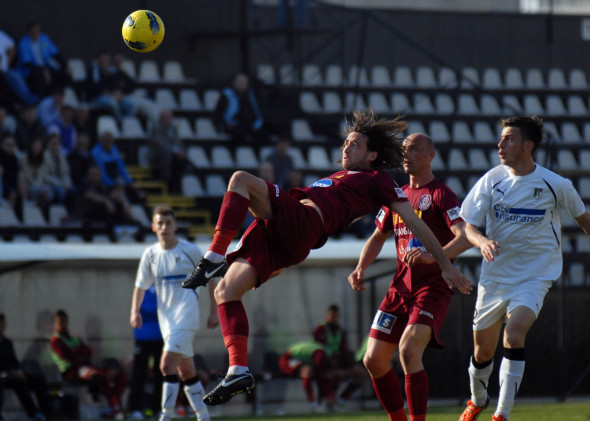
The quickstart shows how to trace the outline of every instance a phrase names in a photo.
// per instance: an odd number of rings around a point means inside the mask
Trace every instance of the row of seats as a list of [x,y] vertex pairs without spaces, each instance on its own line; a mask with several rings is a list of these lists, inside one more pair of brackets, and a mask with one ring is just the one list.
[[385,113],[459,115],[471,116],[475,115],[494,116],[517,113],[522,114],[558,117],[569,116],[579,117],[588,115],[590,105],[587,97],[576,94],[568,95],[564,100],[558,95],[550,94],[543,98],[534,94],[525,94],[521,97],[511,94],[502,94],[500,99],[490,94],[475,95],[468,93],[462,93],[456,96],[441,92],[430,95],[422,93],[416,93],[409,95],[399,92],[388,94],[376,91],[365,94],[350,91],[342,94],[337,91],[325,91],[318,94],[314,92],[302,90],[299,94],[299,107],[305,113],[327,114],[348,112],[353,109],[366,109],[369,105],[378,113]]
[[456,88],[467,89],[482,88],[488,90],[517,90],[521,89],[538,90],[582,90],[590,87],[585,70],[575,68],[568,71],[554,67],[545,73],[536,67],[522,71],[516,67],[503,70],[495,68],[487,68],[480,71],[473,67],[465,67],[456,71],[448,67],[419,66],[415,69],[405,66],[398,66],[391,69],[381,65],[375,65],[369,69],[353,65],[347,68],[337,64],[329,64],[323,68],[316,64],[303,64],[300,72],[292,63],[278,66],[268,63],[259,63],[256,70],[257,78],[264,83],[270,84],[314,86],[330,86],[334,87],[353,86],[386,88],[390,87],[403,88],[442,89]]
[[[195,79],[186,76],[181,62],[173,60],[166,61],[160,66],[155,60],[142,60],[137,64],[131,60],[125,60],[121,67],[134,79],[141,83],[163,83],[178,84],[195,83]],[[72,79],[76,82],[84,82],[87,78],[88,65],[82,58],[70,58],[67,65],[72,73]]]

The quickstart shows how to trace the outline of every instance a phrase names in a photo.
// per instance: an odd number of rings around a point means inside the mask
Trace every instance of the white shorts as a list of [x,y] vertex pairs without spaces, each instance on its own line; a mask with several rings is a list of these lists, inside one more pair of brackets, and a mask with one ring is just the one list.
[[172,352],[184,355],[186,357],[190,357],[194,356],[193,343],[194,338],[197,332],[196,330],[180,329],[176,330],[172,330],[168,336],[164,337],[164,346],[163,350],[168,352]]
[[524,306],[531,309],[537,318],[543,305],[544,298],[548,291],[552,285],[552,281],[540,280],[529,280],[516,285],[500,283],[487,280],[478,284],[478,295],[475,307],[473,322],[473,330],[482,330],[492,325],[502,317],[506,320],[508,315],[516,308],[520,306]]

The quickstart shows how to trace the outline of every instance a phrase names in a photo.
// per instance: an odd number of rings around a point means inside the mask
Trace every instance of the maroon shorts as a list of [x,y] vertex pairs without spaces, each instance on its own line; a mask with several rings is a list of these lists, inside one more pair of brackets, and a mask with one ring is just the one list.
[[307,257],[311,249],[319,247],[325,243],[324,227],[320,216],[314,208],[304,205],[275,185],[267,182],[273,216],[269,219],[255,219],[243,235],[235,251],[227,255],[227,262],[230,264],[238,258],[242,258],[249,262],[258,273],[259,280],[258,286],[267,281],[275,271],[300,263]]
[[382,302],[374,318],[371,328],[370,337],[390,343],[399,344],[402,335],[407,325],[412,324],[423,324],[432,327],[433,334],[429,346],[435,348],[444,348],[443,343],[439,340],[438,336],[448,309],[452,292],[445,284],[440,286],[434,285],[425,286],[413,293],[400,292],[391,287]]

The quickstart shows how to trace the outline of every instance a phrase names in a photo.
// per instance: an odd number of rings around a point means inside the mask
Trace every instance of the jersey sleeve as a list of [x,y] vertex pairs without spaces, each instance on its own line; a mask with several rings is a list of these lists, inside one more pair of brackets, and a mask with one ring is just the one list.
[[575,189],[569,179],[564,179],[561,190],[563,195],[562,203],[562,207],[566,209],[569,214],[572,218],[576,218],[580,216],[586,212],[585,206],[579,194]]
[[393,224],[392,211],[387,207],[383,206],[378,213],[375,220],[375,224],[379,230],[383,233],[390,233],[393,229]]
[[456,195],[448,186],[444,185],[442,188],[438,189],[438,194],[436,206],[438,207],[440,211],[443,216],[446,223],[449,228],[457,223],[463,221],[460,215],[461,206],[459,201]]
[[379,171],[375,179],[375,185],[377,189],[375,193],[376,194],[383,199],[382,204],[388,207],[394,202],[407,202],[408,199],[402,188],[398,186],[394,179],[388,174],[384,172]]
[[475,226],[482,226],[484,223],[486,215],[491,205],[491,197],[490,193],[486,187],[487,185],[487,174],[480,178],[470,191],[462,203],[459,216],[466,222]]
[[151,270],[150,265],[150,255],[151,257],[150,249],[147,249],[143,254],[140,260],[136,277],[135,284],[136,287],[146,290],[152,285],[155,284],[155,277]]

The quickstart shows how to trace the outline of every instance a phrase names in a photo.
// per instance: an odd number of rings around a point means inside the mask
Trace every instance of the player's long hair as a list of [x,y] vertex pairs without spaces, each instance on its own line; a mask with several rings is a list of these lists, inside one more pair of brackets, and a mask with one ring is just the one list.
[[370,108],[365,111],[354,110],[351,123],[345,129],[345,135],[355,132],[363,134],[368,137],[367,147],[369,151],[374,151],[378,153],[377,158],[371,163],[371,167],[375,169],[386,169],[401,168],[403,161],[403,155],[401,134],[407,127],[407,123],[402,120],[403,116],[399,116],[393,119],[378,119],[373,109]]

